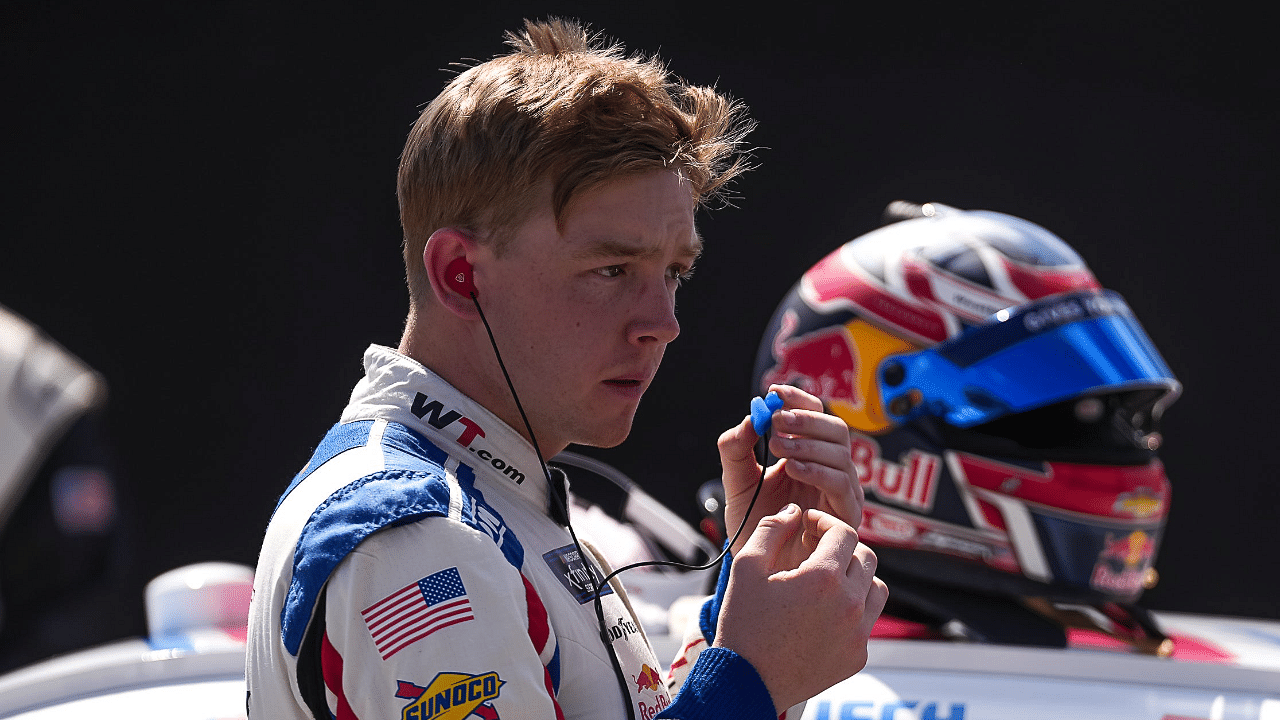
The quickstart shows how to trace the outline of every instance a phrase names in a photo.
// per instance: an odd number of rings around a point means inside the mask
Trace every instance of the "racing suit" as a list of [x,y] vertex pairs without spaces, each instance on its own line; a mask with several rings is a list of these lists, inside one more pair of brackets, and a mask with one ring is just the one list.
[[[365,352],[365,376],[356,386],[346,409],[282,497],[269,524],[256,573],[247,649],[248,712],[255,720],[321,717],[433,719],[626,718],[628,702],[637,718],[776,718],[769,693],[751,665],[728,649],[699,649],[675,699],[660,677],[661,668],[616,578],[600,591],[610,647],[605,647],[591,592],[610,570],[586,541],[576,545],[565,525],[567,517],[541,470],[534,448],[518,433],[418,363],[388,348],[373,345]],[[609,654],[614,653],[626,678],[625,697]]]

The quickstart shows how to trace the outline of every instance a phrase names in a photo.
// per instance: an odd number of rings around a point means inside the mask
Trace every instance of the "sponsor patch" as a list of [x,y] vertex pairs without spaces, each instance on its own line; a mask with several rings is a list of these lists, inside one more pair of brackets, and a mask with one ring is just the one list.
[[612,641],[623,640],[629,636],[634,634],[639,636],[640,630],[636,623],[623,617],[618,617],[616,621],[608,627],[608,635]]
[[[653,720],[659,712],[670,705],[671,700],[657,671],[647,664],[642,664],[640,674],[631,678],[636,685],[635,696],[639,698],[636,707],[640,720]],[[656,693],[651,704],[645,699],[644,691]]]
[[463,428],[459,431],[457,442],[464,447],[469,447],[477,437],[484,438],[486,434],[479,424],[455,410],[445,408],[439,400],[434,400],[419,391],[415,397],[410,410],[417,417],[438,430],[443,430],[451,425],[457,424]]
[[1138,487],[1132,492],[1120,494],[1112,507],[1112,512],[1116,515],[1127,515],[1137,518],[1147,518],[1156,516],[1161,513],[1164,507],[1163,498],[1147,487]]
[[384,661],[406,647],[442,629],[475,619],[472,607],[456,566],[425,577],[400,589],[365,609],[361,614]]
[[663,686],[660,678],[657,672],[647,664],[642,664],[642,668],[640,674],[632,678],[637,685],[636,692],[638,694],[642,691],[646,690],[658,692],[662,690]]
[[652,705],[642,700],[637,703],[638,717],[642,720],[653,720],[659,712],[670,705],[670,699],[665,693],[658,695]]
[[412,701],[402,709],[402,720],[461,720],[473,715],[485,720],[499,720],[499,714],[489,701],[498,698],[501,686],[505,684],[493,671],[478,675],[450,672],[441,672],[425,687],[407,681],[399,680],[395,697]]
[[562,584],[581,605],[594,600],[596,588],[600,588],[599,593],[601,597],[613,593],[608,585],[601,587],[602,578],[593,564],[585,562],[576,546],[569,545],[543,554],[543,559]]
[[1108,531],[1090,580],[1091,586],[1099,590],[1124,595],[1131,595],[1141,591],[1146,572],[1154,562],[1156,539],[1141,529],[1117,537]]
[[493,454],[489,449],[475,444],[477,440],[483,440],[486,436],[484,429],[476,422],[454,409],[446,408],[441,401],[418,392],[413,401],[410,410],[414,415],[427,424],[442,432],[446,431],[457,432],[456,442],[467,449],[495,469],[518,484],[523,483],[526,478],[524,474],[506,460]]

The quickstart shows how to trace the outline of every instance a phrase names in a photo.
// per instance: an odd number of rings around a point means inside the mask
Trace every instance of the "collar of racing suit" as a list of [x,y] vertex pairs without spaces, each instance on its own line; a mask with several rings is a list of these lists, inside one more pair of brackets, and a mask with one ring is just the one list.
[[[527,440],[495,415],[455,388],[419,362],[388,347],[372,344],[364,354],[365,375],[356,385],[341,418],[343,423],[361,420],[382,419],[401,424],[419,433],[464,464],[525,499],[562,524],[567,522],[561,504],[553,502],[537,453]],[[552,468],[552,477],[557,482],[567,482],[564,473]]]

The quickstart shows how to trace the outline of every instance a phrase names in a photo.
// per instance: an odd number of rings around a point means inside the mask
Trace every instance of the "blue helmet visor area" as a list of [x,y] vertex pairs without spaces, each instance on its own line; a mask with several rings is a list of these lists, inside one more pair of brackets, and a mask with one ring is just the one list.
[[966,428],[1078,396],[1142,389],[1164,390],[1152,413],[1156,416],[1181,392],[1181,387],[1122,297],[1112,291],[1086,291],[1052,296],[996,313],[990,323],[970,329],[934,347],[910,354],[885,358],[876,377],[887,412],[898,422],[922,413],[936,416],[955,426]]

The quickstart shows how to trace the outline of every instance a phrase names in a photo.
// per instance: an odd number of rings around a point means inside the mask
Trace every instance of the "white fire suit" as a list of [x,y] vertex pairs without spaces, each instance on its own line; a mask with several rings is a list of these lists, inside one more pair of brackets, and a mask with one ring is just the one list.
[[[601,558],[584,539],[579,548],[555,517],[560,501],[552,494],[532,446],[511,428],[418,363],[390,349],[373,345],[365,354],[366,375],[355,387],[349,405],[280,501],[267,530],[257,570],[250,616],[246,676],[249,688],[248,714],[255,720],[321,717],[430,719],[627,718],[626,702],[642,720],[659,717],[755,719],[776,718],[767,690],[750,664],[729,650],[701,650],[695,663],[676,662],[688,674],[675,701],[662,679],[662,670],[616,578],[602,592],[605,645],[590,591],[604,576]],[[623,678],[613,668],[610,652],[617,656]]]

